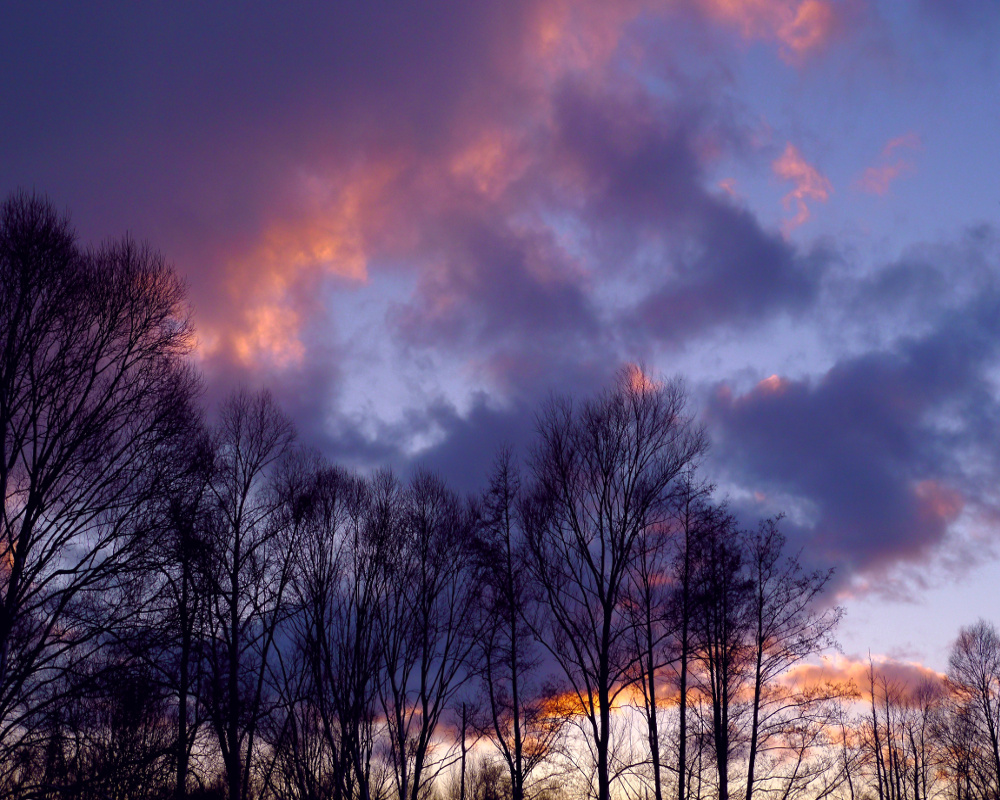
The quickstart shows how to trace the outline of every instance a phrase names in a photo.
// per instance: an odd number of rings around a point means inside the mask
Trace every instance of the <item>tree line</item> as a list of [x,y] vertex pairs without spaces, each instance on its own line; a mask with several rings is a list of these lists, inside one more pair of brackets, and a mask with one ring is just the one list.
[[462,497],[435,474],[356,473],[331,463],[304,444],[269,393],[236,389],[210,417],[199,407],[199,378],[190,360],[193,332],[182,282],[159,253],[126,237],[88,250],[46,199],[19,191],[0,205],[0,402],[3,533],[0,543],[0,796],[31,798],[176,798],[389,800],[610,797],[684,800],[821,797],[909,800],[994,798],[1000,790],[1000,642],[988,622],[961,631],[946,680],[910,691],[870,668],[868,686],[791,681],[795,668],[830,648],[842,612],[823,597],[832,572],[809,570],[787,545],[776,518],[744,530],[700,472],[708,436],[690,415],[683,385],[629,368],[592,398],[554,398],[540,408],[530,453],[499,452],[482,494]]

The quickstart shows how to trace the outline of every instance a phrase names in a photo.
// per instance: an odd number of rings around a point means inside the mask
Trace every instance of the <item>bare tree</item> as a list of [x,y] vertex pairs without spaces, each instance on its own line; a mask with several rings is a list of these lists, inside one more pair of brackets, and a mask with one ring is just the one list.
[[[784,554],[785,538],[779,531],[777,518],[761,521],[757,530],[747,536],[745,548],[750,593],[748,621],[751,635],[752,673],[752,697],[745,800],[752,800],[756,781],[761,779],[756,770],[759,756],[775,752],[800,752],[799,743],[806,741],[820,742],[823,728],[828,724],[826,704],[850,692],[849,688],[832,684],[807,690],[799,690],[780,681],[781,676],[801,661],[834,645],[833,632],[843,615],[842,608],[818,608],[818,599],[832,575],[832,570],[805,572],[798,557]],[[792,762],[801,768],[801,757]]]
[[959,706],[965,710],[969,722],[974,725],[987,756],[989,767],[989,792],[994,795],[1000,793],[1000,636],[992,624],[982,619],[972,625],[961,629],[950,656],[948,674],[949,684]]
[[649,765],[653,775],[653,800],[662,800],[663,794],[661,766],[660,717],[660,673],[668,663],[667,644],[671,634],[668,602],[671,587],[667,584],[669,548],[675,531],[672,526],[663,525],[652,528],[636,542],[635,555],[623,603],[630,619],[633,654],[631,683],[638,687],[641,698],[641,712],[645,722],[645,737],[649,750]]
[[632,676],[631,620],[623,608],[631,570],[641,541],[668,518],[675,478],[705,450],[705,436],[685,416],[685,394],[679,382],[655,383],[635,368],[621,372],[614,387],[577,407],[569,400],[552,400],[538,420],[538,439],[532,462],[534,485],[529,521],[530,567],[542,590],[548,619],[539,636],[561,668],[589,725],[596,761],[597,797],[608,800],[611,790],[611,709]]
[[303,696],[304,713],[315,714],[319,733],[324,744],[330,794],[335,798],[371,798],[371,762],[382,668],[379,656],[380,602],[384,593],[383,568],[395,543],[392,538],[399,509],[395,499],[395,481],[385,472],[364,481],[340,469],[320,465],[304,490],[308,509],[299,553],[295,589],[295,604],[300,610],[293,624],[307,679]]
[[700,542],[714,530],[728,523],[728,515],[724,508],[709,503],[710,486],[697,484],[690,469],[681,480],[675,497],[673,555],[668,574],[672,590],[667,606],[668,626],[671,634],[667,642],[669,649],[668,663],[672,670],[678,693],[678,719],[676,771],[678,800],[688,800],[690,795],[688,754],[689,732],[689,697],[692,661],[696,658],[694,625],[697,600],[696,573]]
[[741,714],[740,691],[746,684],[751,668],[748,603],[751,583],[748,577],[739,535],[732,517],[727,515],[718,520],[719,524],[706,529],[698,544],[694,583],[696,600],[693,619],[694,647],[700,669],[699,679],[710,702],[711,728],[717,779],[716,791],[719,800],[728,800],[730,772],[733,756],[737,748]]
[[520,506],[522,499],[521,479],[509,449],[502,449],[498,455],[483,503],[483,520],[479,540],[479,557],[484,617],[479,642],[481,672],[487,695],[487,723],[481,726],[496,746],[509,774],[511,800],[524,800],[528,783],[538,768],[554,755],[566,718],[550,700],[555,688],[539,684],[540,647],[531,630],[538,627],[539,604],[535,585],[525,568],[529,555],[521,521]]
[[203,664],[202,641],[206,627],[210,589],[211,562],[207,534],[209,524],[207,495],[212,466],[210,443],[199,437],[189,457],[189,464],[174,492],[169,496],[167,510],[169,523],[156,564],[162,583],[158,596],[158,614],[155,620],[166,639],[168,657],[164,659],[166,682],[176,696],[175,797],[180,799],[186,796],[192,754],[202,721],[201,707],[198,701],[198,690]]
[[475,643],[472,615],[477,584],[471,550],[475,521],[469,509],[436,477],[420,471],[399,498],[402,504],[393,559],[385,561],[385,588],[380,621],[381,650],[385,672],[380,692],[399,800],[418,800],[445,761],[434,758],[434,736],[456,695],[472,674],[470,667]]
[[39,197],[18,192],[0,206],[0,480],[4,498],[0,536],[0,764],[14,764],[13,750],[33,737],[37,717],[58,700],[59,673],[99,645],[102,633],[126,608],[112,608],[103,602],[131,559],[150,544],[150,526],[144,509],[166,479],[165,470],[172,460],[161,456],[190,425],[190,399],[196,383],[183,358],[192,346],[182,283],[158,253],[127,238],[85,253],[78,250],[70,224]]
[[284,598],[291,579],[296,527],[301,521],[293,511],[283,507],[273,474],[290,449],[294,434],[292,427],[267,392],[254,394],[241,389],[224,403],[216,439],[216,458],[210,487],[212,498],[212,520],[207,534],[210,548],[211,591],[209,609],[210,640],[203,698],[224,761],[229,800],[244,800],[249,796],[251,771],[260,723],[266,712],[266,693],[269,662],[286,609]]

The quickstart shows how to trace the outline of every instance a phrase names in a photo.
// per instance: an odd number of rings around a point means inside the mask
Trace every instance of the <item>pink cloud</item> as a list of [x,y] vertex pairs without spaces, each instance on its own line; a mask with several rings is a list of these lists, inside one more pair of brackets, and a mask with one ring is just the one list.
[[919,150],[922,146],[922,142],[918,134],[913,131],[891,139],[885,146],[882,152],[883,157],[888,158],[896,149],[902,149]]
[[[852,684],[864,699],[870,699],[869,660],[862,658],[837,655],[823,658],[820,663],[801,664],[794,667],[783,677],[790,685],[803,689],[833,682]],[[874,669],[877,694],[883,680],[901,690],[905,696],[911,695],[924,684],[942,685],[945,675],[917,662],[897,660],[887,656],[873,656],[871,665]]]
[[702,0],[701,5],[712,19],[737,28],[745,39],[774,42],[779,45],[781,55],[786,61],[795,62],[826,47],[841,29],[841,12],[836,5],[826,0]]
[[789,142],[781,156],[773,162],[772,167],[776,176],[785,181],[792,182],[795,186],[783,199],[783,205],[790,211],[794,205],[796,212],[795,216],[784,224],[785,234],[805,223],[812,216],[805,199],[810,199],[825,202],[833,191],[830,181],[812,165],[807,162],[799,150]]
[[887,141],[881,152],[879,162],[866,168],[862,174],[855,182],[855,187],[862,192],[883,196],[888,193],[892,183],[900,177],[913,171],[915,167],[911,160],[896,157],[890,164],[890,159],[901,150],[919,150],[922,146],[920,138],[915,132],[910,132]]

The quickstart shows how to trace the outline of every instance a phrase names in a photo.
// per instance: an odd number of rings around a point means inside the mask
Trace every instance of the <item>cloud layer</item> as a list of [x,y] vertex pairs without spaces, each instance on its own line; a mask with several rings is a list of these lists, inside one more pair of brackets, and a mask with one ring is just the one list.
[[[683,368],[716,438],[714,461],[734,496],[760,494],[790,504],[791,533],[840,568],[845,588],[898,566],[942,559],[943,546],[979,532],[997,505],[990,487],[996,478],[997,250],[994,229],[969,217],[964,231],[923,229],[933,204],[907,205],[935,177],[934,153],[947,151],[949,130],[905,114],[918,95],[945,104],[944,64],[915,57],[947,36],[963,36],[970,22],[950,5],[924,1],[897,21],[866,0],[632,0],[609,4],[548,0],[448,2],[426,7],[384,2],[301,9],[111,7],[13,10],[0,38],[0,68],[9,79],[0,100],[0,187],[35,186],[69,208],[87,240],[128,230],[161,246],[189,280],[211,401],[239,381],[272,384],[310,442],[350,463],[407,465],[418,457],[470,489],[479,483],[499,441],[529,442],[536,404],[551,391],[590,392],[626,361],[644,361],[667,374]],[[828,104],[850,109],[849,125],[831,122]],[[992,90],[992,62],[982,55],[981,88]],[[976,25],[994,31],[997,19],[985,13]]]

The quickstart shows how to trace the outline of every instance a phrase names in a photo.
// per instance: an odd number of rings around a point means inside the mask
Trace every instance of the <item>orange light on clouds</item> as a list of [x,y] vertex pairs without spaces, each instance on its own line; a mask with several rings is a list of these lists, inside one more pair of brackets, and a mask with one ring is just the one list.
[[606,63],[612,58],[620,43],[624,27],[642,11],[642,3],[635,0],[623,0],[613,3],[579,3],[574,0],[550,0],[539,5],[528,46],[546,79],[556,78],[570,71],[582,72]]
[[631,363],[624,368],[629,387],[632,391],[638,394],[644,394],[651,391],[654,391],[663,385],[659,382],[650,378],[644,371],[640,365]]
[[301,364],[305,354],[305,348],[299,338],[300,316],[293,308],[273,303],[249,309],[245,315],[246,324],[232,336],[233,353],[244,366],[256,366],[262,361],[279,368],[286,368]]
[[894,164],[868,167],[857,181],[857,187],[864,192],[881,196],[886,195],[892,182],[905,173],[913,170],[912,165],[903,161],[899,161]]
[[923,146],[919,135],[915,132],[909,132],[892,139],[887,143],[883,149],[882,154],[885,158],[891,156],[894,151],[901,148],[905,149],[918,150]]
[[783,393],[787,389],[789,385],[788,381],[775,374],[774,374],[758,383],[758,389],[763,393],[775,395]]
[[484,132],[466,147],[460,150],[451,158],[449,168],[450,174],[460,182],[467,182],[480,194],[496,200],[509,185],[523,175],[528,166],[528,159],[524,153],[520,151],[511,134],[501,130],[492,130]]
[[351,178],[331,187],[320,180],[312,181],[312,192],[321,196],[313,201],[313,211],[292,221],[273,221],[247,253],[231,258],[224,287],[229,299],[228,306],[208,318],[200,331],[198,353],[203,358],[224,353],[246,367],[265,366],[283,369],[301,365],[307,351],[301,339],[301,328],[318,302],[315,287],[324,277],[336,277],[359,285],[368,279],[369,241],[372,231],[386,225],[380,213],[387,190],[400,169],[395,164],[385,163],[358,170]]
[[737,182],[735,178],[727,178],[719,181],[718,186],[731,198],[738,199],[739,195],[737,189]]
[[917,483],[914,490],[920,504],[920,514],[933,520],[948,523],[954,522],[961,513],[965,505],[964,497],[958,492],[934,480],[924,480]]
[[807,162],[797,148],[789,142],[781,156],[773,162],[772,167],[776,176],[785,181],[792,182],[795,186],[783,199],[783,206],[790,211],[794,207],[796,211],[795,216],[784,223],[783,229],[786,235],[807,221],[812,216],[805,199],[810,199],[825,202],[833,191],[830,181],[812,165]]
[[903,158],[897,158],[891,163],[885,163],[900,150],[918,150],[922,147],[920,138],[916,133],[912,132],[891,139],[882,149],[880,159],[883,163],[877,164],[867,167],[855,183],[855,187],[863,192],[880,196],[887,194],[892,183],[901,176],[915,170],[914,164],[910,160]]
[[794,18],[783,23],[778,31],[778,39],[795,55],[801,57],[824,46],[831,38],[836,26],[836,18],[831,4],[820,0],[807,0],[798,5]]
[[[801,689],[805,689],[833,682],[838,683],[853,684],[863,698],[870,699],[868,672],[870,667],[868,660],[837,655],[822,658],[820,663],[799,664],[788,671],[782,679],[789,685]],[[898,660],[879,655],[872,660],[877,681],[884,679],[901,687],[906,693],[911,693],[924,683],[940,683],[945,679],[944,675],[917,662]]]
[[789,61],[799,60],[809,54],[826,46],[837,31],[838,18],[833,5],[827,0],[703,0],[702,6],[713,19],[737,28],[745,39],[771,41],[780,43],[782,57]]

